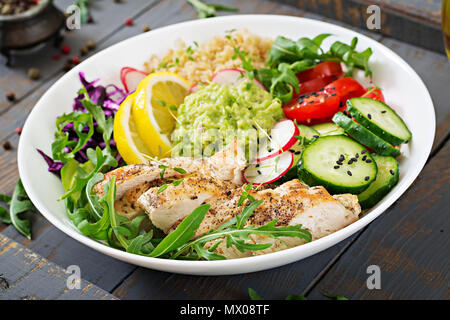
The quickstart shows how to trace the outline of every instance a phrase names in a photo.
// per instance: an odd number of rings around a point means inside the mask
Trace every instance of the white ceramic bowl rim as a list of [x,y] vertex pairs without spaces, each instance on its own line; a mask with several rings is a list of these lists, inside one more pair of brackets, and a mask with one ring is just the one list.
[[429,155],[434,138],[435,124],[435,116],[432,100],[423,82],[412,68],[401,58],[388,48],[366,36],[344,28],[319,21],[303,18],[272,15],[237,15],[184,22],[154,30],[150,32],[154,34],[174,32],[183,28],[188,28],[192,26],[206,26],[210,24],[225,22],[230,25],[235,21],[244,19],[250,23],[265,21],[265,23],[281,23],[285,21],[303,23],[311,25],[326,25],[332,30],[357,36],[361,40],[369,42],[374,51],[379,51],[390,58],[401,69],[408,73],[408,77],[419,86],[421,91],[428,96],[424,97],[428,101],[427,114],[424,119],[429,128],[426,143],[421,150],[421,155],[412,174],[400,184],[373,210],[356,222],[328,236],[300,246],[270,254],[232,260],[210,261],[195,261],[171,260],[141,256],[132,254],[106,246],[79,233],[62,222],[53,214],[50,208],[46,207],[38,196],[38,186],[32,184],[30,177],[33,173],[24,155],[26,148],[37,147],[29,144],[31,135],[36,134],[29,128],[31,123],[37,120],[39,113],[45,111],[46,103],[45,102],[54,91],[63,86],[69,76],[82,70],[84,64],[107,55],[111,49],[120,46],[131,45],[139,35],[116,44],[94,55],[62,77],[44,94],[31,112],[24,126],[18,149],[18,163],[20,176],[30,199],[43,216],[59,229],[76,240],[96,250],[118,259],[159,270],[179,273],[212,275],[244,273],[271,268],[293,262],[319,252],[339,242],[353,234],[371,222],[388,208],[410,186],[422,169]]

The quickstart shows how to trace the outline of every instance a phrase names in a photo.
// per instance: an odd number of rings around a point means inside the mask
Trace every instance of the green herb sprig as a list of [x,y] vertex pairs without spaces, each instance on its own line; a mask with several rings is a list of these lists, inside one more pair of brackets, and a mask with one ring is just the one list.
[[223,5],[217,4],[207,4],[202,1],[198,0],[187,0],[187,2],[191,4],[197,12],[199,20],[200,19],[218,16],[217,15],[217,11],[233,12],[237,12],[239,10],[236,8],[228,7]]

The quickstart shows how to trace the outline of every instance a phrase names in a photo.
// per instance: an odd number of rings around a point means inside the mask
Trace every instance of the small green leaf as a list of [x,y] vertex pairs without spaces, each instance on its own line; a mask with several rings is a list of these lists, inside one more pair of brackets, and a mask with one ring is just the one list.
[[10,215],[11,221],[15,228],[22,234],[31,240],[31,236],[30,221],[26,219],[20,219],[18,214],[28,211],[35,210],[34,206],[29,199],[24,188],[20,179],[19,179],[17,183],[11,200],[10,211]]
[[250,288],[248,288],[248,293],[251,300],[264,300],[254,289]]
[[155,257],[162,256],[182,246],[191,239],[203,220],[206,214],[209,210],[210,206],[209,204],[205,204],[198,207],[182,221],[178,227],[171,233],[165,237],[153,251],[150,256]]

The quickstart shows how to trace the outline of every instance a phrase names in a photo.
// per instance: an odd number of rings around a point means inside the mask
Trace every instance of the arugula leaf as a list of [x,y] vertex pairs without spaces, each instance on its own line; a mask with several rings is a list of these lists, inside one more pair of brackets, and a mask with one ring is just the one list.
[[[52,152],[53,160],[58,160],[63,162],[67,162],[75,157],[75,154],[82,149],[92,136],[94,132],[93,123],[93,118],[92,114],[75,111],[68,114],[64,114],[57,119],[56,124],[57,130],[55,134],[55,139],[51,146]],[[69,140],[69,133],[62,130],[68,125],[73,125],[75,131],[79,141]],[[69,152],[66,152],[68,148]]]
[[264,300],[254,289],[250,288],[248,288],[248,293],[251,300]]
[[332,295],[327,293],[323,293],[323,295],[329,298],[337,300],[349,300],[349,299],[343,296],[337,295]]
[[292,295],[288,295],[285,299],[286,300],[306,300],[308,299],[304,296],[300,294],[296,295],[294,294],[290,294]]
[[[11,220],[9,211],[5,208],[1,206],[0,207],[0,221],[7,224],[11,224]],[[4,202],[5,204],[9,206],[11,202],[11,197],[7,195],[3,194],[0,194],[0,202]]]
[[34,206],[28,197],[21,181],[19,178],[12,196],[10,206],[10,216],[11,222],[18,231],[29,239],[31,240],[31,225],[29,219],[20,219],[18,215],[24,212],[29,211],[35,210]]
[[156,257],[164,255],[171,251],[175,250],[181,247],[193,237],[195,232],[198,228],[203,220],[206,214],[209,210],[210,206],[209,204],[205,204],[198,207],[182,221],[175,231],[166,236],[160,243],[152,252],[150,255],[152,257]]
[[207,4],[199,0],[187,0],[194,8],[197,12],[198,16],[199,19],[213,17],[217,16],[217,11],[237,12],[238,10],[237,8],[233,8],[218,4]]

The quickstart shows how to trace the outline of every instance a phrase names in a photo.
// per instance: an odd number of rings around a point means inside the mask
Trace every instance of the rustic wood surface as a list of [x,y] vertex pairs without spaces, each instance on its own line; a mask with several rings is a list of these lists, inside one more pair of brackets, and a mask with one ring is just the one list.
[[[247,299],[247,287],[252,287],[264,297],[278,299],[293,293],[302,293],[313,299],[324,299],[322,293],[340,294],[352,299],[409,298],[448,299],[448,272],[449,268],[448,245],[448,220],[444,215],[448,212],[449,176],[448,167],[450,123],[450,64],[445,56],[361,29],[356,29],[380,41],[403,57],[420,75],[431,93],[435,106],[437,118],[437,132],[432,154],[426,167],[414,184],[389,210],[367,227],[351,237],[317,255],[277,269],[242,275],[219,277],[184,276],[145,269],[113,259],[86,247],[59,231],[38,214],[31,215],[33,241],[29,240],[18,234],[13,227],[0,224],[0,232],[10,241],[35,253],[50,263],[64,269],[70,265],[80,265],[83,280],[121,299]],[[143,25],[150,25],[152,29],[196,18],[196,12],[183,0],[129,0],[117,5],[113,1],[101,0],[95,2],[92,12],[95,23],[83,26],[81,30],[67,33],[64,43],[70,45],[72,53],[57,60],[51,58],[59,49],[50,47],[36,53],[31,58],[17,57],[12,68],[7,68],[0,57],[0,142],[7,140],[14,146],[12,150],[0,149],[0,193],[11,194],[18,177],[16,148],[20,137],[13,130],[22,126],[28,114],[42,94],[63,74],[62,67],[68,57],[79,54],[79,50],[89,39],[97,42],[97,49],[92,54],[117,42],[140,33]],[[223,0],[218,2],[239,8],[239,13],[261,13],[293,15],[328,21],[355,29],[356,28],[291,6],[264,0]],[[368,290],[365,284],[366,269],[369,264],[379,264],[382,270],[382,290]],[[49,294],[37,296],[41,298],[55,298],[61,285],[49,281]],[[26,75],[28,67],[38,67],[42,77],[37,81],[29,80]],[[20,293],[0,293],[0,298],[35,295],[23,285]],[[0,274],[13,264],[0,255]],[[14,91],[18,100],[9,103],[5,96],[7,91]],[[64,0],[55,2],[62,9],[73,1]],[[134,26],[124,26],[124,20],[129,17],[134,18]],[[75,295],[69,298],[83,298]]]

